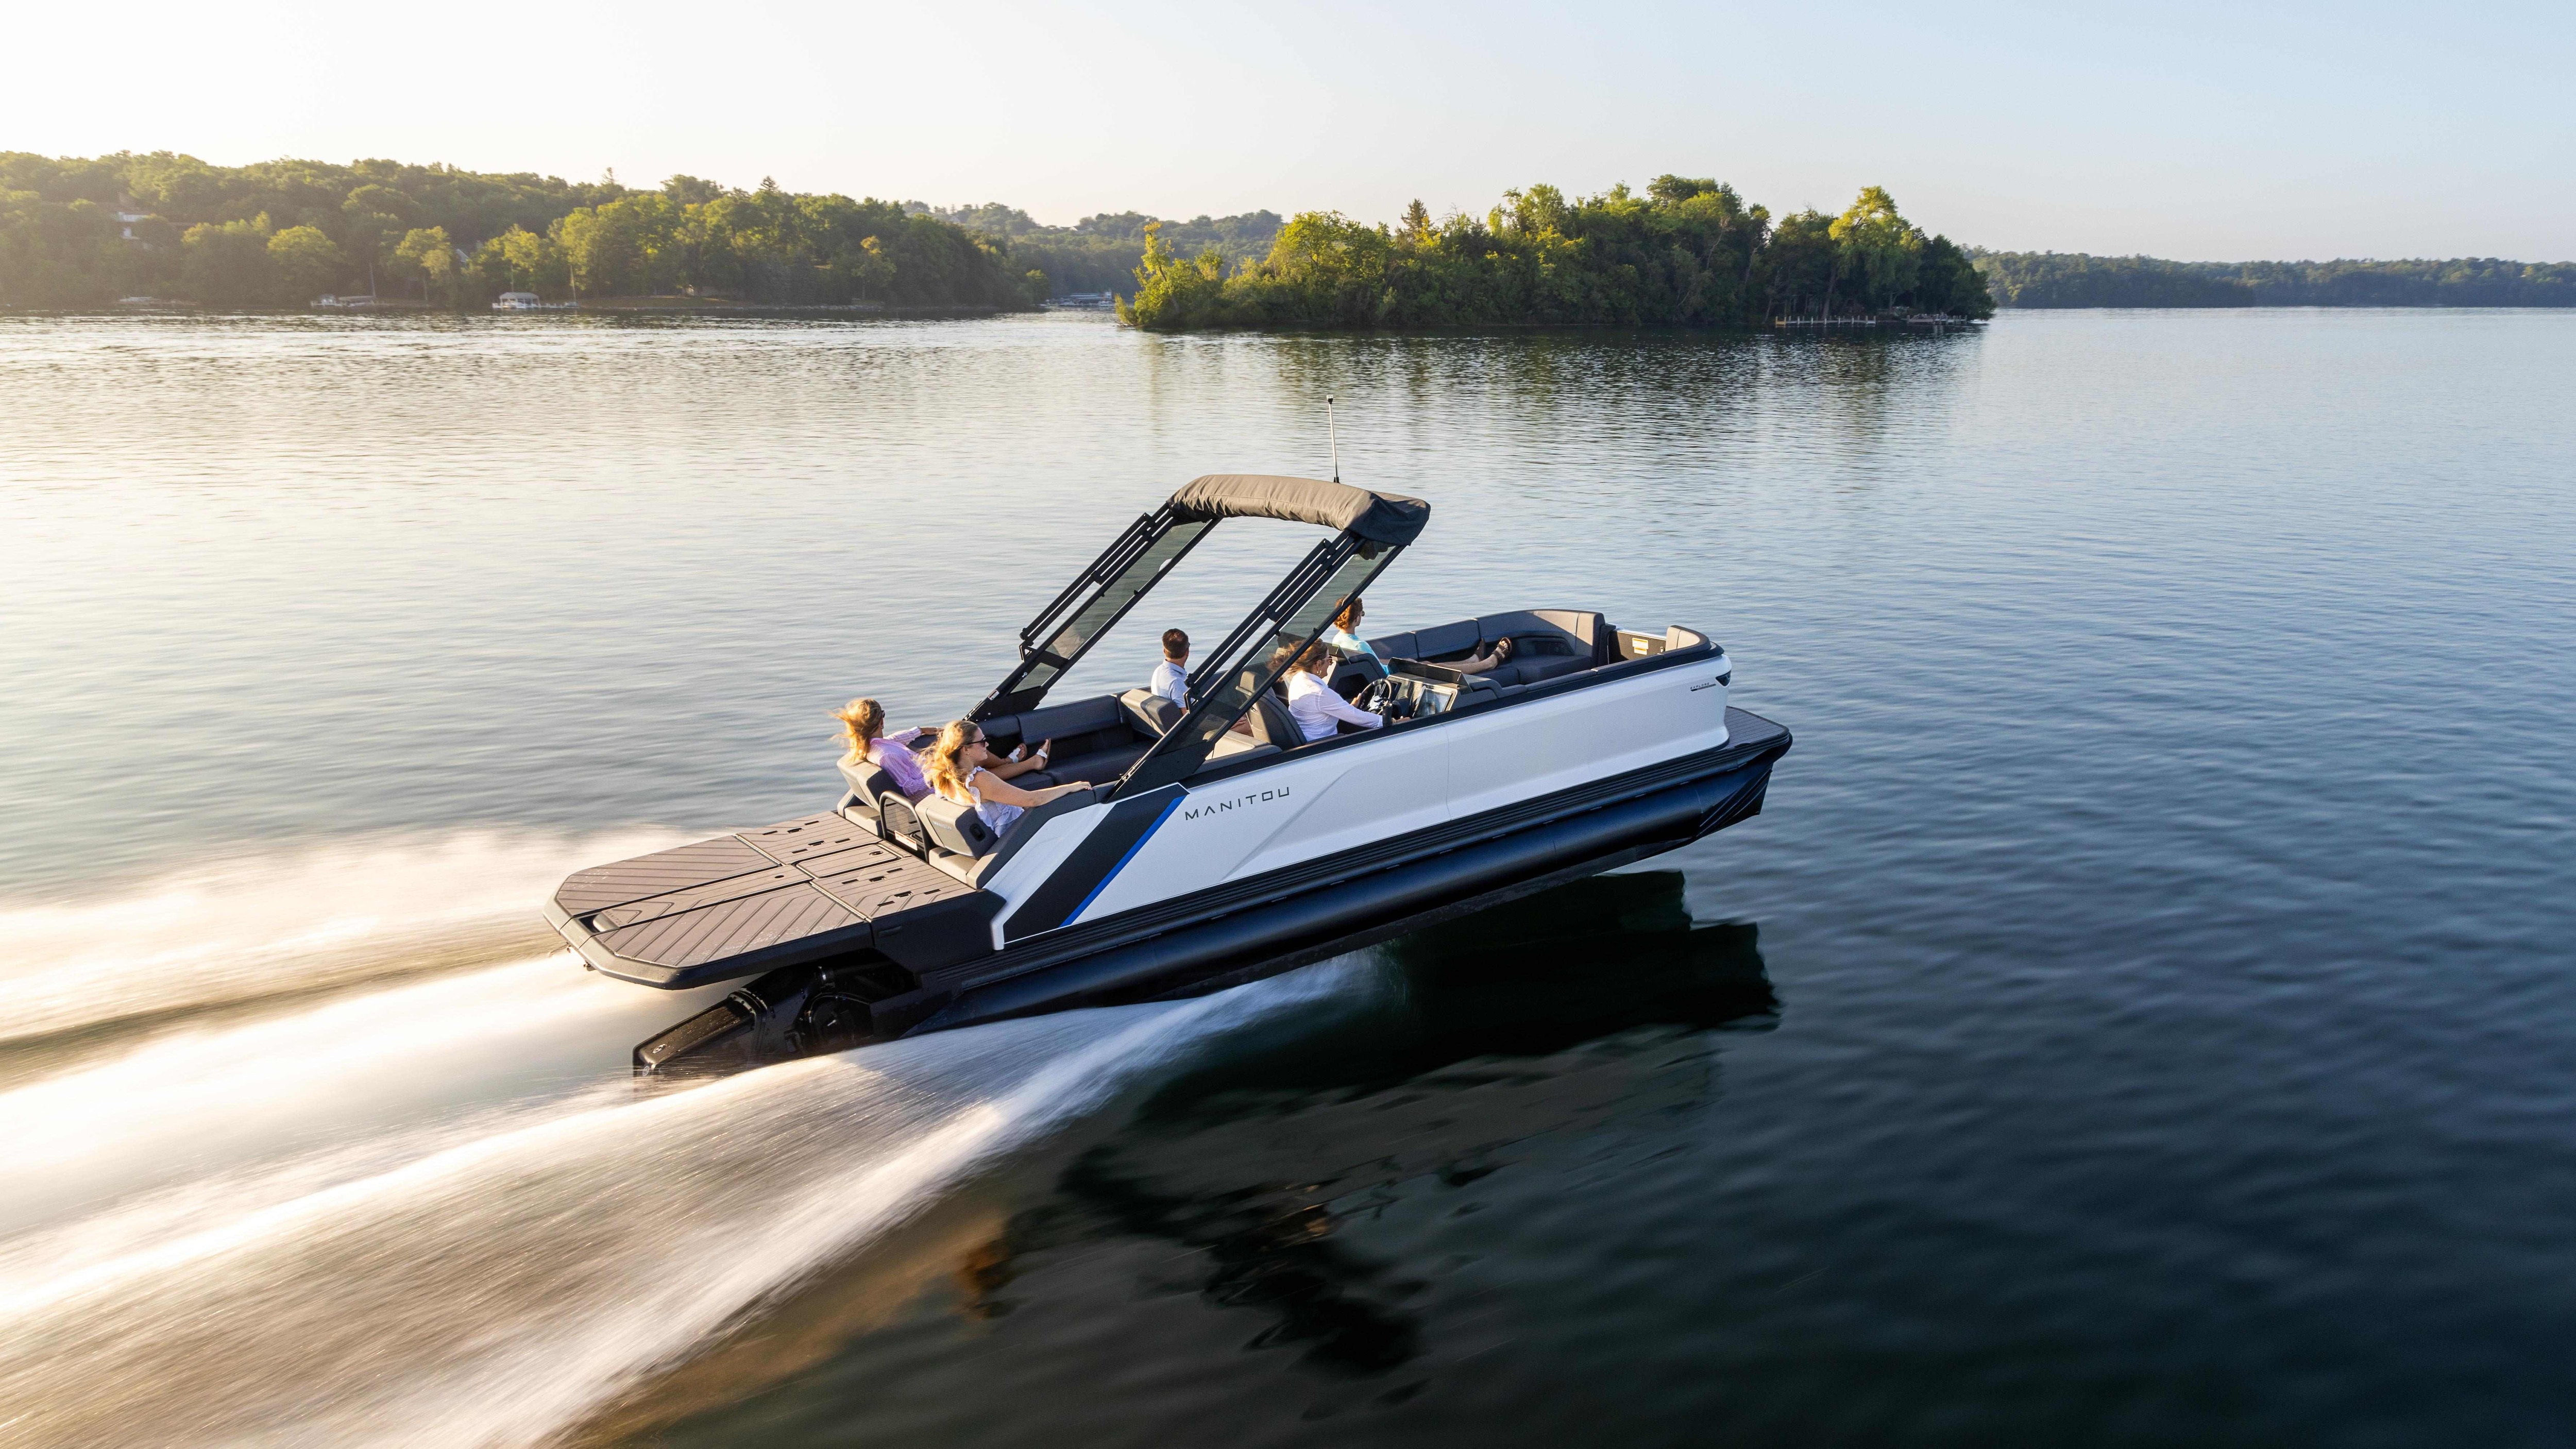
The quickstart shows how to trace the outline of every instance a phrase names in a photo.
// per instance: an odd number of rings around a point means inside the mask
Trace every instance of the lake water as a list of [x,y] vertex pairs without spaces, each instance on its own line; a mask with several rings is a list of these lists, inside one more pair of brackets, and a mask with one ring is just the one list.
[[[2561,1444],[2576,1436],[2576,990],[2576,486],[2576,316],[2505,312],[2014,313],[1971,336],[1752,340],[1606,333],[1417,338],[1142,338],[1092,314],[917,324],[246,318],[0,318],[0,1343],[0,1440],[13,1444],[1138,1444]],[[1345,479],[1432,499],[1432,527],[1370,598],[1379,628],[1551,604],[1709,630],[1736,659],[1735,701],[1797,731],[1761,818],[1616,877],[1214,998],[1006,1023],[639,1097],[626,1048],[701,1003],[573,970],[533,916],[562,873],[710,828],[789,818],[833,798],[829,708],[868,691],[904,722],[955,715],[1001,675],[1016,631],[1128,519],[1204,471],[1324,472],[1331,394]],[[1307,539],[1238,525],[1084,669],[1103,686],[1142,677],[1163,624],[1219,634]]]

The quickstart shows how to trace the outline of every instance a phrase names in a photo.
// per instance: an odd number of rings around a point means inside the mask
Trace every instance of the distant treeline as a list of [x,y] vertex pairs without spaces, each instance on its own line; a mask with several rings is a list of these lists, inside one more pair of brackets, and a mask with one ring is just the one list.
[[1454,214],[1436,223],[1418,199],[1396,226],[1356,223],[1337,213],[1304,213],[1287,222],[1264,257],[1244,262],[1211,247],[1190,254],[1160,227],[1152,232],[1121,317],[1150,330],[1277,326],[1428,328],[1523,324],[1585,324],[1747,327],[1778,318],[1920,313],[1982,318],[1994,311],[1983,279],[1961,247],[1907,223],[1886,191],[1868,187],[1839,217],[1808,210],[1778,220],[1714,179],[1664,175],[1638,196],[1623,183],[1598,196],[1569,199],[1551,185],[1513,191],[1482,217]]
[[682,294],[765,305],[871,304],[928,307],[1028,308],[1048,294],[1048,281],[1012,254],[1009,244],[927,214],[921,205],[785,192],[769,181],[749,192],[682,175],[650,190],[524,174],[495,175],[369,159],[344,165],[290,159],[228,168],[164,152],[71,160],[0,152],[0,306],[81,308],[140,294],[220,306],[297,306],[327,293],[405,295],[442,305],[481,306],[506,289],[548,297]]
[[2327,306],[2576,306],[2576,264],[2534,264],[2488,258],[2381,261],[2190,263],[2139,256],[2108,257],[2066,253],[1995,252],[1979,250],[1972,255],[2000,304],[2012,308]]
[[1139,212],[1093,215],[1064,228],[1040,225],[1021,210],[996,202],[979,206],[933,210],[939,218],[1007,243],[1011,254],[1020,264],[1045,272],[1057,295],[1133,291],[1149,226],[1158,226],[1165,243],[1193,256],[1212,249],[1234,262],[1249,261],[1267,255],[1283,223],[1279,215],[1266,210],[1219,218],[1203,215],[1188,221],[1163,221]]

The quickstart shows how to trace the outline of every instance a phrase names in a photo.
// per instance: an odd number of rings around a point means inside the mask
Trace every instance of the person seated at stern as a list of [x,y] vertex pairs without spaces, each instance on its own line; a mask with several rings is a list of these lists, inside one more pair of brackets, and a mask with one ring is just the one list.
[[1154,669],[1148,687],[1150,693],[1167,699],[1185,710],[1189,708],[1187,667],[1190,651],[1190,642],[1185,632],[1177,628],[1165,630],[1160,639],[1164,658]]
[[1291,668],[1284,685],[1289,711],[1308,743],[1334,737],[1341,722],[1367,729],[1381,728],[1386,722],[1381,715],[1360,709],[1342,698],[1327,682],[1336,658],[1331,648],[1319,639],[1302,653]]
[[843,725],[842,737],[846,746],[845,765],[873,764],[884,770],[908,799],[917,801],[929,793],[930,785],[911,745],[932,731],[930,726],[910,727],[890,735],[884,732],[885,716],[881,704],[872,698],[855,698],[831,716]]
[[1075,781],[1032,792],[1009,783],[1007,777],[1037,768],[1046,750],[1026,761],[1006,764],[991,753],[982,728],[970,720],[947,724],[926,756],[926,775],[941,798],[972,808],[997,837],[1006,835],[1028,809],[1068,793],[1092,788],[1087,781]]
[[[915,726],[889,734],[884,731],[885,714],[879,701],[861,696],[831,716],[842,723],[847,764],[871,763],[885,770],[908,800],[918,801],[932,790],[917,750],[935,726]],[[1049,740],[1023,760],[1017,750],[1011,763],[997,763],[996,769],[1004,779],[1045,767],[1051,744]]]

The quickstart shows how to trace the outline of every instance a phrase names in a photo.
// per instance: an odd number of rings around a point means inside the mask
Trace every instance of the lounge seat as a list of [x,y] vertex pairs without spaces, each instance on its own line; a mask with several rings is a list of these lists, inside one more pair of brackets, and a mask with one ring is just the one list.
[[981,721],[986,735],[1001,748],[1053,739],[1057,746],[1057,758],[1066,758],[1095,749],[1132,743],[1136,734],[1118,696],[1101,696],[1058,705],[1047,706],[1014,715],[997,715]]
[[1588,611],[1545,609],[1512,611],[1477,618],[1481,643],[1508,637],[1520,642],[1541,642],[1552,639],[1566,647],[1565,651],[1585,659],[1589,665],[1607,664],[1617,660],[1614,632],[1602,614]]
[[1520,652],[1525,646],[1516,642],[1514,658],[1481,676],[1501,685],[1523,685],[1536,683],[1593,667],[1588,658],[1569,655],[1525,654]]
[[1077,780],[1101,786],[1121,778],[1151,747],[1150,743],[1140,741],[1126,746],[1092,751],[1076,756],[1051,756],[1047,769],[1031,772],[1015,778],[1013,783],[1025,789],[1040,789]]
[[1598,612],[1547,609],[1508,611],[1403,634],[1383,636],[1369,641],[1381,656],[1453,664],[1505,638],[1513,642],[1514,656],[1509,662],[1477,676],[1503,688],[1532,684],[1614,661],[1615,632]]
[[880,767],[864,760],[854,762],[845,758],[838,763],[839,771],[852,792],[871,808],[875,807],[879,793],[894,788],[891,776]]
[[999,843],[999,837],[973,808],[934,794],[914,803],[914,811],[934,848],[972,859],[988,853]]

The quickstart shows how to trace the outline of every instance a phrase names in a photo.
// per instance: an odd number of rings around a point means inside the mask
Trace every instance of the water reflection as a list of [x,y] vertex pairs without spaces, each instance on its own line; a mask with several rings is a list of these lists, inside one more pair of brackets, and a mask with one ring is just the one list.
[[1021,1216],[975,1269],[973,1313],[1006,1314],[1012,1260],[1111,1235],[1163,1240],[1190,1250],[1185,1280],[1167,1286],[1267,1320],[1245,1343],[1246,1350],[1293,1349],[1317,1369],[1364,1377],[1385,1373],[1423,1353],[1424,1325],[1404,1304],[1426,1286],[1405,1267],[1357,1252],[1338,1236],[1346,1223],[1380,1214],[1411,1195],[1459,1188],[1510,1165],[1512,1144],[1547,1133],[1704,1101],[1714,1087],[1711,1054],[1674,1046],[1711,1029],[1768,1028],[1780,1011],[1749,924],[1694,925],[1684,907],[1681,872],[1651,872],[1589,879],[1396,941],[1383,954],[1374,986],[1347,1015],[1281,1026],[1160,1087],[1120,1135],[1082,1153],[1062,1172],[1053,1201]]
[[1177,1245],[1148,1270],[1147,1296],[1191,1295],[1243,1327],[1243,1351],[1290,1350],[1302,1365],[1388,1404],[1421,1387],[1385,1377],[1436,1347],[1416,1302],[1438,1270],[1358,1250],[1346,1230],[1429,1194],[1454,1194],[1512,1165],[1516,1143],[1708,1100],[1715,1083],[1705,1032],[1769,1028],[1780,1012],[1750,924],[1696,925],[1685,909],[1680,871],[1595,877],[1399,939],[1364,958],[1310,969],[1360,975],[1227,1034],[1212,1054],[1151,1090],[1125,1122],[1039,1179],[1043,1202],[1008,1213],[1002,1184],[959,1195],[778,1303],[746,1317],[721,1343],[635,1391],[574,1433],[574,1443],[738,1443],[750,1416],[774,1433],[786,1383],[836,1442],[864,1428],[849,1407],[886,1397],[891,1361],[933,1376],[900,1390],[942,1397],[955,1388],[945,1353],[917,1362],[879,1336],[928,1304],[953,1305],[975,1332],[1021,1333],[1020,1350],[1042,1354],[1062,1327],[1017,1316],[1067,1290],[1054,1274],[1118,1242]]

